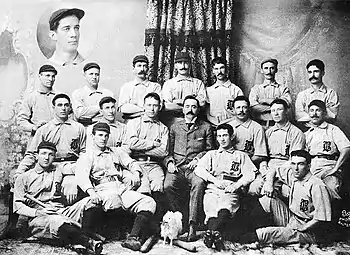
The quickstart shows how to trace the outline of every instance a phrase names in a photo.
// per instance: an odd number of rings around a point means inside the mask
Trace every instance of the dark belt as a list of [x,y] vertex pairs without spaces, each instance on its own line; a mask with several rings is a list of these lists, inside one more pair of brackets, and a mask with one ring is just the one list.
[[93,124],[97,122],[95,121],[94,121],[91,119],[84,118],[80,118],[79,120],[78,118],[78,122],[85,126],[88,126]]
[[159,160],[159,158],[150,156],[132,156],[132,158],[138,161],[149,161],[158,162]]
[[337,160],[339,158],[339,154],[335,154],[327,155],[324,154],[320,155],[312,155],[312,158],[323,158],[329,160]]
[[233,182],[237,182],[241,177],[241,176],[236,177],[228,175],[224,175],[226,174],[222,175],[222,179],[224,180],[228,180]]
[[72,161],[76,161],[78,160],[78,156],[72,155],[73,156],[65,157],[59,157],[55,158],[53,162],[57,162]]
[[94,187],[95,186],[106,183],[117,181],[117,178],[114,176],[105,176],[107,177],[102,177],[104,178],[97,180],[93,180],[92,182],[94,183]]
[[295,214],[294,215],[296,219],[297,217],[297,219],[306,223],[310,221],[310,219],[303,218]]

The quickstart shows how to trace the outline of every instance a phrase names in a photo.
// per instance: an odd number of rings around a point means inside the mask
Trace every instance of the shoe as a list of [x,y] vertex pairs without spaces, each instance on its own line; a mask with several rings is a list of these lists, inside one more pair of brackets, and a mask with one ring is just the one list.
[[145,253],[149,252],[156,243],[158,242],[159,238],[158,236],[154,235],[153,235],[149,237],[143,244],[140,249],[140,252]]
[[194,225],[192,224],[190,224],[189,228],[188,237],[187,235],[187,240],[188,242],[192,242],[196,240],[197,236],[196,233],[196,229]]
[[131,249],[131,250],[135,251],[139,251],[141,247],[141,242],[140,242],[138,237],[129,236],[124,242],[122,242],[121,246],[125,248]]
[[212,232],[211,230],[207,230],[204,235],[204,237],[203,241],[205,245],[207,248],[211,248],[214,242]]
[[102,241],[90,240],[89,243],[89,247],[87,247],[95,253],[93,254],[97,254],[98,255],[102,253],[103,247]]
[[221,233],[218,231],[213,231],[212,235],[214,244],[215,250],[220,251],[226,250],[225,249],[225,247]]

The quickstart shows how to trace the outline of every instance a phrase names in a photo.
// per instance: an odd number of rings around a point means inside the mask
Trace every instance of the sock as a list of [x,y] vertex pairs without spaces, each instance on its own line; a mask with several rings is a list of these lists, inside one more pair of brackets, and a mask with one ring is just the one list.
[[87,232],[96,232],[97,228],[100,228],[102,225],[103,218],[104,214],[103,210],[100,208],[91,208],[85,211],[84,210],[82,221],[82,229]]
[[142,232],[150,221],[153,215],[151,212],[147,211],[142,211],[137,214],[131,231],[130,236],[136,237],[140,237],[141,232]]

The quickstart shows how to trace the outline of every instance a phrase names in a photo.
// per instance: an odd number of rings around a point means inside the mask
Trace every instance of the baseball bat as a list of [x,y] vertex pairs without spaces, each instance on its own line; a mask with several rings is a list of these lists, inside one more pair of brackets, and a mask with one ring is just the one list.
[[173,240],[173,245],[177,246],[178,247],[182,248],[190,252],[197,252],[197,248],[193,244],[186,242],[176,239],[177,240]]

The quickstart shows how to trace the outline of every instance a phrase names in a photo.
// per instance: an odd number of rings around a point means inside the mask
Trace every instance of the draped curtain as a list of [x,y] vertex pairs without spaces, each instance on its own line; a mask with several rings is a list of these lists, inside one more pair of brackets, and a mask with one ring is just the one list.
[[214,57],[219,56],[225,57],[228,63],[230,72],[233,72],[235,63],[234,59],[234,39],[232,27],[232,20],[233,0],[148,0],[147,7],[147,25],[145,33],[145,42],[146,54],[150,60],[150,79],[156,81],[162,84],[167,80],[174,76],[174,57],[177,51],[187,51],[191,55],[192,61],[192,75],[202,80],[207,84],[212,84],[212,80],[210,66],[210,62]]

